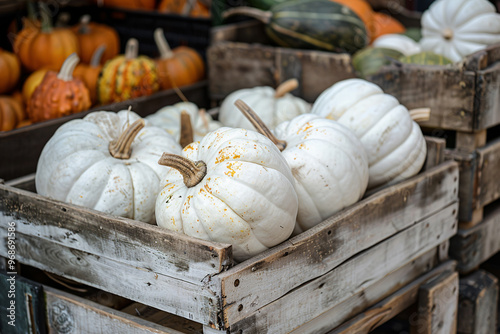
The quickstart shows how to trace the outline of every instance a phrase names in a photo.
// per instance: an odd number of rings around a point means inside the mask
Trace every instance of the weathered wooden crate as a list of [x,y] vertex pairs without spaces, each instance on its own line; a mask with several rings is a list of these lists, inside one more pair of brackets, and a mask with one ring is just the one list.
[[[442,161],[444,141],[427,137],[429,155],[425,169],[415,177],[373,193],[357,203],[334,215],[315,227],[285,242],[242,263],[234,263],[229,245],[200,240],[136,221],[107,215],[77,206],[48,199],[34,193],[33,176],[0,185],[0,238],[6,241],[8,224],[13,221],[16,226],[16,258],[20,262],[188,319],[203,325],[204,332],[256,333],[321,332],[331,330],[437,267],[447,258],[449,240],[457,231],[458,164],[453,161]],[[6,242],[0,245],[0,256],[8,256]]]
[[[130,105],[133,111],[144,117],[155,112],[162,107],[182,101],[174,90],[165,90],[155,94],[108,105],[93,107],[87,111],[59,118],[17,129],[5,132],[0,132],[0,178],[8,180],[24,176],[35,172],[38,159],[45,144],[53,135],[59,126],[68,121],[73,119],[82,118],[91,112],[104,110],[105,111],[117,111],[128,109]],[[207,81],[204,81],[180,88],[188,100],[196,104],[200,107],[208,107]]]

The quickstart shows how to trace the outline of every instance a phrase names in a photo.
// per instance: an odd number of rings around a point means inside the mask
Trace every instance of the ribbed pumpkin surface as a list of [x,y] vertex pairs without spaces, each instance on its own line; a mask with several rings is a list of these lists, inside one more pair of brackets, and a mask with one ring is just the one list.
[[173,88],[173,85],[180,86],[188,85],[199,81],[203,79],[205,75],[205,66],[202,58],[195,50],[184,46],[179,46],[173,50],[173,57],[169,59],[160,59],[156,61],[161,89],[168,89]]
[[409,56],[399,58],[399,61],[403,63],[415,64],[424,65],[443,65],[452,64],[453,62],[449,59],[441,55],[436,54],[431,52],[423,52]]
[[14,129],[18,123],[22,121],[25,117],[23,109],[21,104],[13,98],[6,96],[0,96],[0,131],[8,131]]
[[366,46],[369,42],[364,22],[353,11],[344,5],[326,0],[292,0],[275,6],[271,8],[272,16],[269,25],[266,27],[268,35],[279,44],[288,47],[310,49],[318,49],[339,52],[347,52],[352,53]]
[[149,58],[144,56],[140,56],[134,59],[128,59],[122,55],[116,57],[105,64],[101,72],[98,82],[98,101],[103,104],[117,102],[137,97],[150,95],[159,90],[158,78],[155,63]]

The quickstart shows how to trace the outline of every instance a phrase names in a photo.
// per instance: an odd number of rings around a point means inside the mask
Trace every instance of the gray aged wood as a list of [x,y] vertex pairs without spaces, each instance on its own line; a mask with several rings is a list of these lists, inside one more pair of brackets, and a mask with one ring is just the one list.
[[[498,139],[477,150],[478,160],[478,190],[479,196],[477,202],[477,207],[481,208],[490,203],[500,198],[500,139]],[[500,87],[499,92],[500,94]]]
[[[345,334],[352,333],[363,334],[368,333],[389,320],[410,306],[418,301],[419,295],[419,290],[426,282],[442,275],[453,275],[452,271],[454,266],[453,261],[448,261],[440,266],[424,274],[385,299],[374,305],[350,320],[331,331],[327,334]],[[441,333],[437,331],[433,333]],[[456,274],[454,277],[457,278]],[[455,309],[456,312],[456,304]]]
[[483,270],[479,270],[468,276],[460,279],[459,294],[458,325],[458,333],[463,334],[486,334],[495,333],[497,328],[497,314],[498,294],[499,290],[498,283],[498,279],[493,275]]

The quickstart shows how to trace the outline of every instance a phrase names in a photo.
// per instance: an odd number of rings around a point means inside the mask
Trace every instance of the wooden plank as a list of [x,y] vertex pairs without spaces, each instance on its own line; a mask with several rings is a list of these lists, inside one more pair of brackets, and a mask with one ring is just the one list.
[[385,92],[394,96],[409,109],[425,107],[431,108],[431,116],[429,121],[421,123],[423,127],[466,131],[471,133],[474,129],[474,105],[475,83],[475,73],[471,71],[464,71],[460,66],[427,66],[408,64],[395,64],[383,68],[380,72],[367,78],[381,87]]
[[472,153],[478,148],[482,147],[486,145],[487,135],[487,130],[480,130],[482,131],[471,133],[458,131],[456,134],[455,149],[468,153]]
[[500,138],[490,143],[486,146],[477,150],[478,164],[477,172],[478,174],[478,194],[477,207],[483,207],[492,202],[500,198],[500,179],[499,175],[500,167]]
[[[247,297],[225,305],[223,312],[225,323],[234,334],[240,331],[251,333],[260,333],[266,330],[275,333],[286,333],[319,316],[324,312],[348,299],[358,292],[374,284],[401,267],[441,244],[443,240],[449,239],[456,231],[456,209],[456,202],[434,215],[380,243],[321,276],[310,281],[290,291],[280,298],[262,307],[255,309],[254,304],[259,304],[264,295],[253,292]],[[310,271],[306,263],[297,268],[290,264],[288,270],[279,283],[283,283],[293,277],[296,271]],[[245,312],[245,307],[249,308],[253,313]],[[268,285],[274,285],[277,278]],[[226,294],[226,299],[233,297]],[[243,280],[238,285],[245,284]]]
[[[152,306],[164,311],[177,314],[181,316],[203,324],[216,324],[219,310],[217,290],[207,286],[191,283],[181,279],[173,278],[151,270],[147,270],[67,247],[35,236],[25,235],[19,231],[16,234],[16,258],[20,262],[111,293]],[[4,245],[0,245],[0,255],[5,256],[8,248]],[[0,239],[6,238],[5,230],[0,229]]]
[[479,270],[468,276],[460,279],[459,292],[458,327],[457,333],[464,334],[488,334],[497,332],[497,316],[498,294],[499,290],[498,283],[498,279],[493,275],[483,270]]
[[[94,107],[87,111],[63,117],[5,132],[0,132],[0,157],[5,160],[0,165],[0,178],[8,180],[23,176],[35,172],[38,160],[42,150],[46,143],[53,135],[56,130],[64,123],[74,119],[82,118],[91,112],[104,110],[107,111],[117,111],[127,109],[132,105],[132,110],[142,116],[145,116],[155,112],[162,107],[168,105],[181,101],[181,98],[176,94],[174,90],[165,90],[152,95],[129,100],[114,104]],[[185,86],[180,88],[188,100],[202,107],[208,107],[207,81],[203,81],[189,86]]]
[[[141,222],[104,214],[93,210],[70,204],[52,200],[36,194],[4,185],[0,185],[0,229],[6,229],[9,222],[15,222],[17,233],[44,239],[49,242],[110,259],[132,266],[182,279],[199,285],[209,275],[216,274],[231,264],[231,246],[204,241]],[[28,252],[25,256],[30,257]]]
[[492,210],[487,212],[486,218],[479,224],[470,229],[459,229],[456,236],[451,239],[450,246],[450,256],[458,261],[458,271],[462,274],[467,274],[484,262],[500,250],[500,205],[496,205]]
[[453,260],[445,263],[433,270],[424,274],[409,284],[390,296],[361,313],[357,316],[327,334],[354,333],[360,334],[369,332],[391,319],[402,311],[416,302],[418,298],[419,288],[429,280],[446,273],[449,274],[453,266]]
[[[327,310],[319,316],[309,321],[291,332],[292,334],[309,333],[325,333],[332,329],[337,327],[356,316],[361,312],[374,305],[391,294],[402,288],[424,274],[431,271],[439,264],[437,252],[437,248],[432,250],[396,270],[377,282],[362,290],[355,293],[345,301],[340,303],[332,308]],[[435,269],[438,271],[454,268],[454,261],[449,261],[446,265]]]
[[134,334],[183,334],[181,332],[158,325],[153,323],[101,305],[73,295],[49,287],[45,287],[45,293],[49,333],[58,334],[73,333],[104,334],[127,333]]
[[213,27],[210,32],[211,45],[222,42],[230,42],[251,43],[270,44],[271,41],[265,32],[265,25],[259,21],[255,20],[249,20],[230,24],[226,24],[223,26]]
[[440,138],[425,136],[426,143],[427,149],[427,155],[423,170],[427,170],[440,164],[445,161],[445,153],[446,141]]
[[418,300],[418,309],[416,319],[412,322],[411,333],[418,334],[455,334],[457,330],[458,296],[458,289],[459,281],[457,272],[445,272],[437,277],[424,283],[419,289]]
[[[441,210],[457,200],[458,170],[456,162],[447,161],[441,165],[398,184],[380,191],[329,218],[313,228],[277,246],[270,251],[265,252],[217,276],[222,280],[224,303],[224,315],[230,325],[237,319],[244,318],[269,303],[281,297],[304,283],[324,275],[354,255],[405,229],[432,214]],[[241,311],[236,310],[240,304],[244,307]]]
[[492,127],[500,123],[500,62],[497,62],[485,69],[477,72],[476,85],[476,104],[475,108],[476,116],[475,130],[480,130]]

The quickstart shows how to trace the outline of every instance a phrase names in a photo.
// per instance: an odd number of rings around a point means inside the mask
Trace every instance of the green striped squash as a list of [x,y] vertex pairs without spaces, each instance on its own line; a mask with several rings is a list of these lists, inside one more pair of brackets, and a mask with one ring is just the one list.
[[248,0],[248,4],[252,7],[257,8],[263,10],[269,10],[272,6],[290,0]]
[[368,47],[355,53],[352,58],[352,64],[354,68],[358,74],[361,78],[365,78],[378,72],[380,68],[391,63],[391,59],[397,60],[404,55],[396,50],[386,48]]
[[364,23],[351,9],[338,3],[327,0],[291,0],[273,6],[269,11],[263,11],[255,8],[245,7],[237,7],[230,9],[223,14],[225,18],[234,15],[245,15],[253,17],[265,23],[268,36],[280,46],[302,49],[312,49],[329,51],[353,53],[368,45],[369,40]]
[[429,51],[419,53],[409,56],[404,56],[399,58],[398,60],[403,63],[423,65],[443,65],[452,64],[453,62],[449,59],[443,56]]

